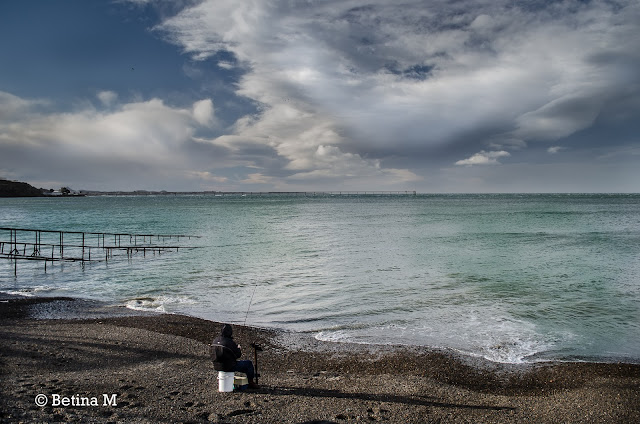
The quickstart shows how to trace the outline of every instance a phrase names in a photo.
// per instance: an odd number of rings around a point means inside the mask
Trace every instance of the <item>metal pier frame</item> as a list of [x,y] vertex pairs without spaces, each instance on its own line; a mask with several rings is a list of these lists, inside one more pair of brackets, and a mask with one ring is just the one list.
[[[201,236],[169,234],[147,234],[63,231],[22,228],[0,227],[0,233],[9,231],[9,241],[0,239],[0,259],[7,259],[14,262],[14,275],[17,275],[17,260],[43,261],[46,273],[47,262],[79,262],[83,265],[88,262],[107,261],[114,257],[114,252],[124,252],[129,260],[139,251],[146,257],[147,252],[160,255],[162,253],[181,249],[193,249],[198,247],[175,244],[164,244],[167,240],[180,242],[180,239],[188,239],[197,238]],[[49,235],[47,243],[42,241],[43,234]],[[18,232],[22,236],[21,240],[33,240],[33,242],[27,241],[18,241]],[[65,242],[65,238],[69,240],[75,237],[76,242]],[[113,244],[107,243],[113,236]]]

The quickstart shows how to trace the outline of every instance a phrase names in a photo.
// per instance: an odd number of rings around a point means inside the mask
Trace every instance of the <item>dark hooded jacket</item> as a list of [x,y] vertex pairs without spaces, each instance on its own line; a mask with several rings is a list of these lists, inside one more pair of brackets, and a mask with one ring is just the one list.
[[241,357],[241,351],[239,347],[232,338],[232,327],[228,324],[224,324],[220,335],[213,340],[210,350],[215,370],[220,371],[232,372],[236,364],[237,359]]

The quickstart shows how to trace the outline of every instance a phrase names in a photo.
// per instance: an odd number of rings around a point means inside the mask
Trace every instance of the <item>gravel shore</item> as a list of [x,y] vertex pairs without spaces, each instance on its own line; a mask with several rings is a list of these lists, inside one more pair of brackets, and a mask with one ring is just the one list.
[[413,423],[445,422],[460,423],[640,423],[640,365],[620,363],[548,363],[532,365],[508,365],[491,363],[419,347],[375,346],[320,342],[306,335],[234,325],[234,338],[244,348],[245,358],[253,359],[250,343],[257,343],[265,350],[258,355],[261,389],[219,394],[216,373],[210,360],[208,345],[222,324],[186,316],[164,314],[133,316],[128,313],[72,319],[35,319],[38,310],[53,305],[58,309],[74,310],[77,301],[70,299],[21,299],[0,300],[0,422],[116,422],[139,423],[174,422],[261,423],[339,423],[366,422]]

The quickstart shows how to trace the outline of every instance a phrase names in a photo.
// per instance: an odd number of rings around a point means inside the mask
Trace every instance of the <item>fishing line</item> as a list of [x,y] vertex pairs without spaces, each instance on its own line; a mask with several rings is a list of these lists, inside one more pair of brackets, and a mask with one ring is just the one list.
[[[251,347],[252,347],[254,351],[255,377],[255,383],[258,384],[258,378],[260,377],[260,373],[258,371],[258,352],[263,351],[263,348],[254,342],[255,343],[251,343]],[[254,285],[253,292],[246,312],[244,321],[242,326],[246,326],[247,317],[251,307],[252,303],[258,285],[258,281]]]
[[257,281],[254,285],[254,287],[252,295],[250,300],[249,305],[246,312],[244,321],[243,326],[245,326],[247,320],[248,314],[250,310],[255,293],[257,288],[258,283]]

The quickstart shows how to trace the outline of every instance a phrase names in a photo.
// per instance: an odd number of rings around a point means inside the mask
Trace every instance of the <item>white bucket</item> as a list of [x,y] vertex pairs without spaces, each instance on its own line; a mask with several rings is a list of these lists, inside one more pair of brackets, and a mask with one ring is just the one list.
[[232,392],[234,384],[234,372],[230,372],[218,371],[219,392]]

